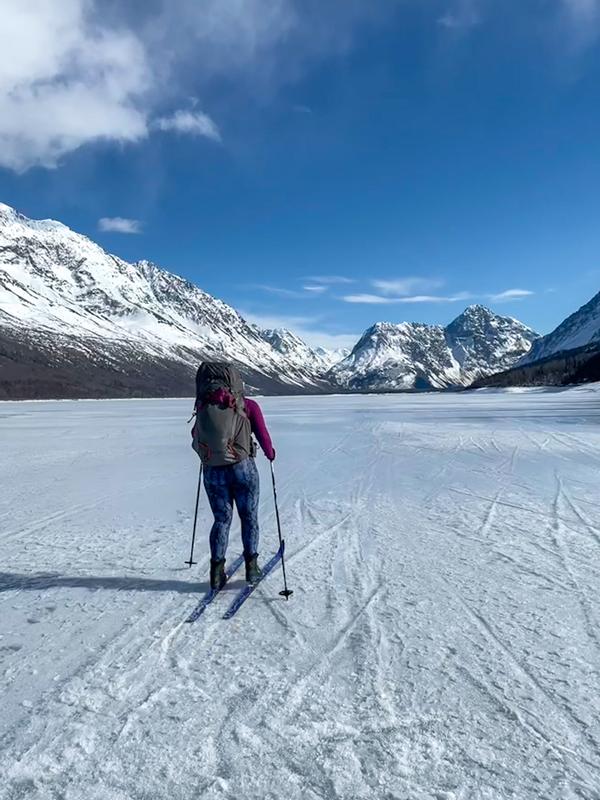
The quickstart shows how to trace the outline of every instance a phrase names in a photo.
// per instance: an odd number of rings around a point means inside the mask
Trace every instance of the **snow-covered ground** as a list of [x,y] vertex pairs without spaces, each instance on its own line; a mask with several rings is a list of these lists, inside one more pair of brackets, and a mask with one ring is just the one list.
[[[0,516],[2,564],[0,579],[0,798],[39,800],[269,799],[524,800],[600,798],[600,511],[600,391],[589,387],[575,390],[407,396],[280,398],[261,401],[278,449],[277,471],[293,598],[287,603],[278,596],[281,573],[271,576],[231,622],[220,617],[241,584],[237,579],[194,626],[183,622],[206,587],[208,512],[203,499],[196,568],[186,568],[198,464],[189,446],[188,401],[127,401],[0,404]],[[262,555],[275,550],[276,537],[266,462],[262,459]],[[231,552],[240,552],[237,527],[231,539]]]

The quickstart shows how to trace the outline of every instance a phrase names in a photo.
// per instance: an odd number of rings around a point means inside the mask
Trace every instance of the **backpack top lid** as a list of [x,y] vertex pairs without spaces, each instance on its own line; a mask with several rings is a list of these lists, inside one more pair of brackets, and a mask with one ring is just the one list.
[[239,398],[243,397],[244,389],[243,381],[239,370],[234,366],[226,362],[203,362],[198,368],[196,376],[196,400],[199,401],[207,394],[220,388],[224,388],[230,391],[235,397]]

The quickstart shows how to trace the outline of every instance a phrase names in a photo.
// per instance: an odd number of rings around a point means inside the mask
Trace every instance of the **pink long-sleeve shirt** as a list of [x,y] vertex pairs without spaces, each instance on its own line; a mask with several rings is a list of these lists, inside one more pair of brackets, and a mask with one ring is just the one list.
[[272,461],[275,457],[275,452],[269,432],[260,407],[256,401],[246,398],[245,401],[245,407],[246,413],[250,421],[252,433],[256,436],[258,442],[266,457]]

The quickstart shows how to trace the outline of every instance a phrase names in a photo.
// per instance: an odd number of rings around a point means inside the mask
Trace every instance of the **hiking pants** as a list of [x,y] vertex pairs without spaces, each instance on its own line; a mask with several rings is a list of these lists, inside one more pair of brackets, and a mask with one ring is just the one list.
[[234,501],[241,521],[241,531],[244,554],[248,556],[257,553],[259,538],[258,516],[259,494],[259,476],[254,458],[249,457],[235,464],[223,466],[204,466],[204,484],[214,518],[214,522],[210,534],[211,559],[216,560],[225,559],[233,513]]

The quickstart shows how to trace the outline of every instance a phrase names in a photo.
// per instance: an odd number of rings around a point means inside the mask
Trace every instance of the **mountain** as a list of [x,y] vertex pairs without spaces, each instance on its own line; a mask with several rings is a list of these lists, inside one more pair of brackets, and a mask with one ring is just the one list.
[[600,380],[600,293],[561,323],[554,331],[536,340],[528,353],[519,360],[512,368],[487,377],[481,378],[475,382],[474,388],[489,386],[498,387],[551,385],[560,386]]
[[537,334],[515,320],[499,316],[480,306],[471,306],[446,328],[414,323],[379,323],[368,329],[351,352],[311,348],[296,335],[285,329],[263,330],[245,321],[234,309],[189,282],[147,261],[129,263],[105,251],[97,244],[55,220],[30,221],[10,207],[0,204],[0,398],[172,396],[192,395],[194,369],[202,359],[223,359],[237,363],[250,389],[271,393],[325,392],[335,390],[404,390],[463,386],[480,377],[509,368],[528,351]]
[[460,365],[462,383],[468,385],[474,380],[490,372],[508,369],[527,353],[539,338],[539,334],[516,319],[499,315],[481,305],[472,305],[446,327],[445,332],[454,357]]
[[283,328],[261,330],[261,336],[284,358],[287,365],[292,366],[298,371],[306,370],[313,376],[323,377],[328,370],[336,360],[332,353],[323,348],[315,349],[310,348],[302,339],[292,332]]
[[106,252],[98,245],[59,222],[30,220],[0,203],[0,397],[57,396],[99,396],[192,394],[192,377],[198,362],[206,358],[231,360],[239,366],[250,386],[267,392],[323,391],[321,357],[301,342],[304,361],[300,355],[294,359],[271,344],[270,336],[244,320],[234,309],[185,280],[145,260],[131,264]]
[[317,347],[315,351],[318,356],[319,356],[326,366],[328,370],[350,355],[352,349],[348,348],[343,348],[329,349],[322,347]]
[[472,384],[472,388],[495,387],[503,388],[510,387],[539,386],[565,386],[600,381],[600,346],[597,342],[580,347],[558,352],[524,365],[520,362],[512,369],[479,379]]
[[365,332],[349,356],[336,365],[327,375],[343,388],[358,390],[402,390],[444,388],[470,385],[475,379],[509,368],[527,352],[538,335],[528,327],[514,319],[500,316],[480,305],[472,305],[446,327],[416,323],[377,323]]
[[590,345],[597,345],[600,349],[600,292],[587,303],[561,323],[553,332],[537,340],[529,352],[519,361],[519,366],[523,366],[562,352],[576,349]]

